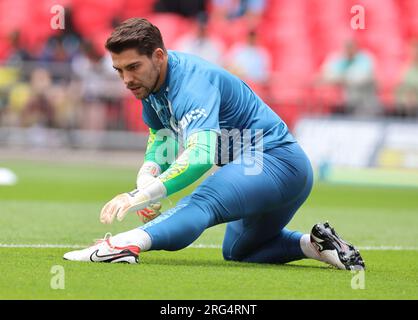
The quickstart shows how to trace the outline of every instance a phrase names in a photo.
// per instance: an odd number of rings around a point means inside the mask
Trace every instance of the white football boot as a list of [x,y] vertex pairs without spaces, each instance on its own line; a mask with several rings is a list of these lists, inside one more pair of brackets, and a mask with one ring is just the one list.
[[323,224],[321,223],[316,224],[312,229],[310,236],[311,242],[319,254],[320,260],[341,269],[348,270],[365,270],[365,264],[358,250],[351,244],[343,240],[327,222]]
[[135,245],[131,245],[120,247],[112,245],[110,241],[111,234],[107,233],[104,238],[99,240],[92,246],[85,249],[73,251],[65,253],[63,257],[65,260],[76,261],[93,262],[122,263],[129,263],[131,264],[140,262],[138,256],[140,251],[139,247]]

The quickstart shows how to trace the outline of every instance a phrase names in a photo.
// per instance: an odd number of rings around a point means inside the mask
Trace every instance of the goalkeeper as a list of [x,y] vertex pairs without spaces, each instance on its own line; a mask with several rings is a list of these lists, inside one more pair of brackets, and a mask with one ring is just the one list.
[[[112,56],[113,66],[127,87],[143,105],[143,120],[148,125],[150,133],[143,166],[139,170],[136,189],[116,196],[103,207],[100,216],[101,223],[112,223],[115,218],[120,221],[130,212],[138,212],[146,224],[132,230],[105,238],[91,247],[66,253],[63,257],[68,260],[99,262],[120,262],[137,263],[140,252],[152,250],[179,250],[193,243],[204,230],[218,224],[227,223],[222,249],[224,259],[260,263],[283,263],[305,258],[317,259],[341,269],[364,269],[364,263],[358,251],[350,244],[342,240],[328,223],[317,223],[309,234],[288,230],[286,226],[307,198],[312,188],[313,176],[309,160],[282,120],[242,81],[223,69],[192,55],[166,50],[159,29],[145,19],[131,18],[118,26],[106,42],[106,48]],[[160,200],[183,189],[198,179],[214,165],[221,167],[209,176],[188,196],[180,200],[175,207],[160,214]]]

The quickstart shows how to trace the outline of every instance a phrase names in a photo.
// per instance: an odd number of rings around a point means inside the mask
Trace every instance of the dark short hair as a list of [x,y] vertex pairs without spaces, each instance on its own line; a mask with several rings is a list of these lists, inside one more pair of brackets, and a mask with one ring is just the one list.
[[159,29],[145,18],[131,18],[124,21],[118,26],[114,30],[111,35],[107,40],[105,46],[108,51],[116,53],[120,53],[124,50],[129,49],[136,49],[139,54],[150,57],[157,47],[163,49],[165,53],[166,51],[163,40]]

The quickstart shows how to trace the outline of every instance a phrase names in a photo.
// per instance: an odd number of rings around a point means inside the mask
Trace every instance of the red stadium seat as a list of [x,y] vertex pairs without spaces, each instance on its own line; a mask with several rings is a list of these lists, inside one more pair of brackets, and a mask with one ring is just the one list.
[[247,36],[249,31],[248,25],[244,19],[237,19],[232,21],[228,21],[223,19],[217,19],[212,17],[209,21],[208,26],[208,32],[215,37],[220,38],[227,47],[231,47],[235,43],[245,42]]
[[0,63],[1,65],[1,61],[5,59],[9,56],[10,50],[11,50],[10,45],[8,42],[8,38],[4,36],[0,35]]
[[398,0],[399,10],[399,16],[401,16],[400,23],[402,26],[405,37],[408,41],[418,37],[418,15],[412,12],[418,12],[418,2],[415,0]]
[[119,16],[120,14],[123,3],[121,2],[109,0],[72,0],[72,6],[74,14],[74,22],[82,34],[89,38],[93,35],[101,31],[110,27],[112,18]]
[[120,15],[121,20],[123,20],[134,17],[145,17],[153,13],[153,7],[156,0],[140,0],[142,1],[134,0],[124,0],[123,5],[121,11],[121,17]]
[[21,28],[23,24],[27,21],[30,14],[31,7],[28,1],[22,0],[2,0],[0,3],[0,33],[4,34],[8,34],[14,30]]
[[287,125],[290,129],[291,130],[293,129],[297,121],[300,117],[302,113],[301,112],[300,105],[298,104],[289,103],[283,102],[285,103],[276,103],[270,104],[270,107],[280,116],[282,120],[284,120]]
[[148,131],[148,128],[142,119],[142,103],[136,99],[133,95],[129,94],[125,98],[123,102],[123,113],[125,118],[125,122],[128,130],[133,131],[145,132]]
[[194,27],[194,21],[187,19],[175,14],[169,13],[156,13],[146,17],[152,23],[158,26],[162,35],[164,39],[165,44],[168,49],[171,49],[179,38]]
[[297,73],[293,72],[289,73],[281,72],[274,72],[270,78],[270,88],[269,93],[270,99],[275,103],[290,103],[302,105],[306,101],[306,97],[311,81],[311,77],[305,77],[301,76]]

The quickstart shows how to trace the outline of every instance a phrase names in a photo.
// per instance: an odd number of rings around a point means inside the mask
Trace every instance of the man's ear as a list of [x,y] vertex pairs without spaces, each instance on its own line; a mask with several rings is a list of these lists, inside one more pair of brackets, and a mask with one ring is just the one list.
[[155,59],[154,62],[156,62],[161,63],[163,60],[165,54],[163,50],[161,48],[157,48],[153,53],[153,59]]

